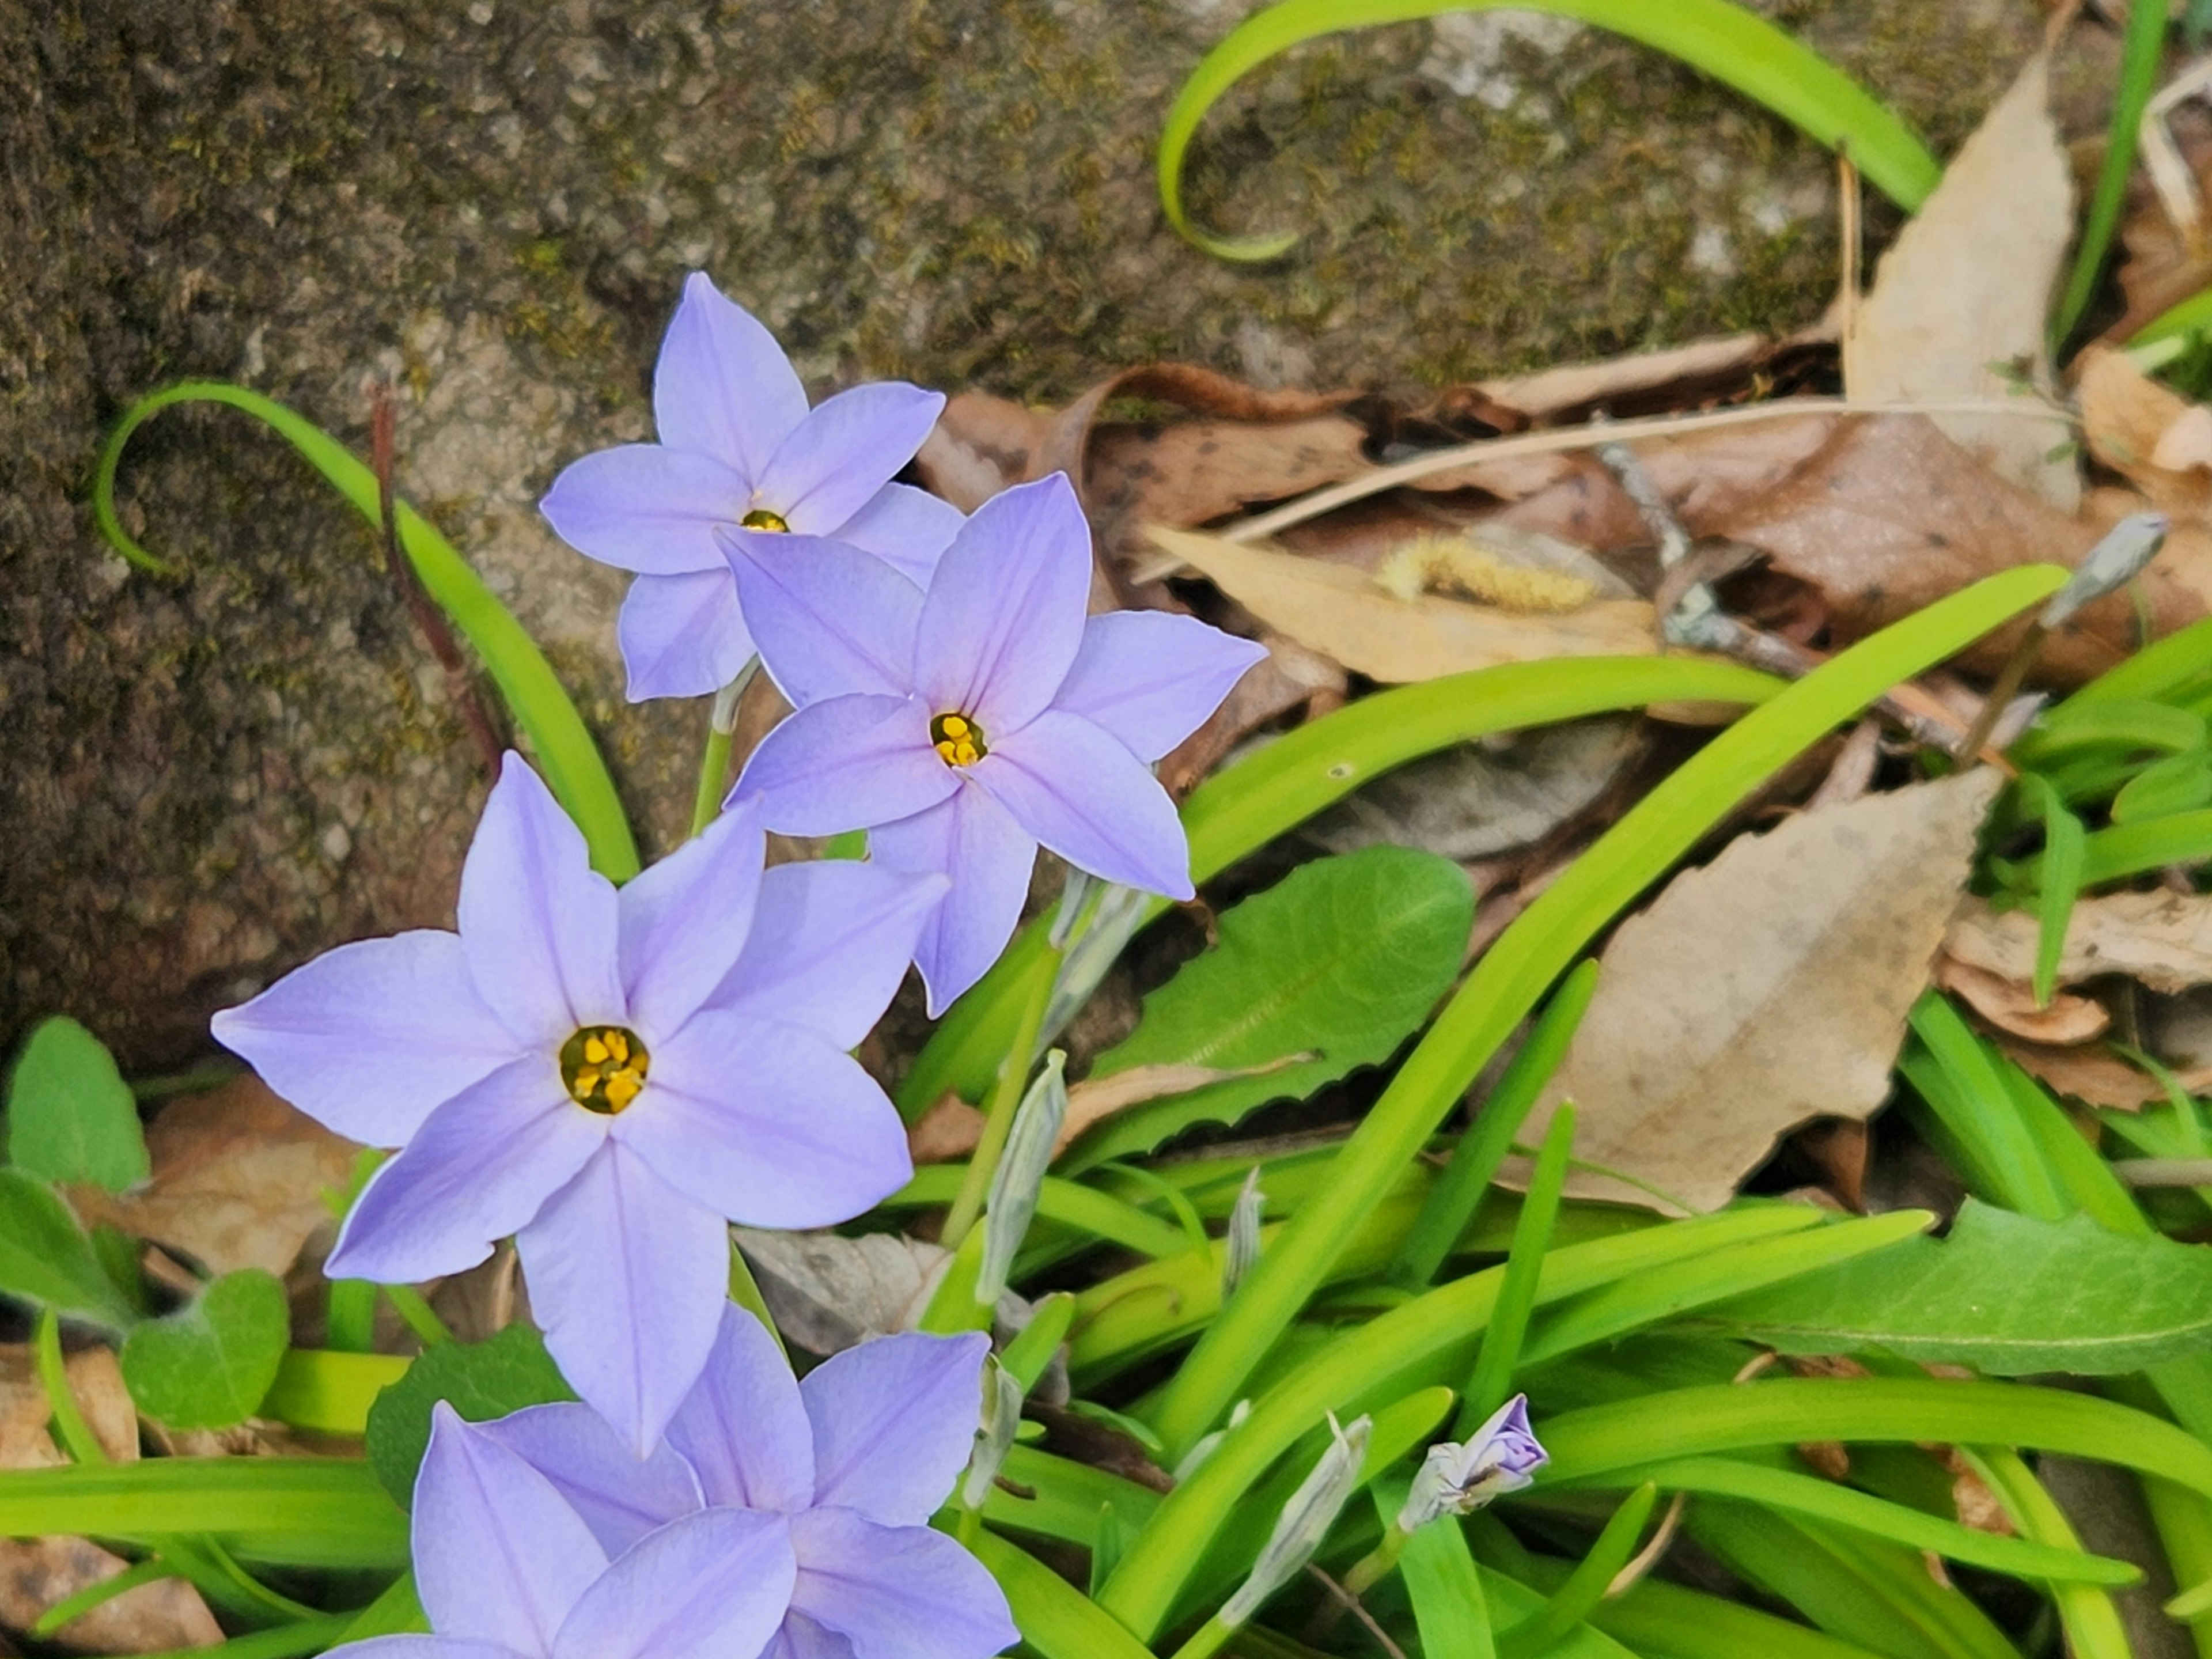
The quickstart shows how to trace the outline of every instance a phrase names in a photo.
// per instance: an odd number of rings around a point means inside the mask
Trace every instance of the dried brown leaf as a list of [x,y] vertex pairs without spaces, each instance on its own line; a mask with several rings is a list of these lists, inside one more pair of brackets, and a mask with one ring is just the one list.
[[2054,994],[2048,1005],[2037,1006],[2031,983],[2002,976],[1945,954],[1938,957],[1935,978],[1937,985],[1962,997],[1987,1024],[2028,1042],[2058,1047],[2076,1045],[2101,1037],[2112,1024],[2109,1012],[2094,999],[2063,992]]
[[1356,569],[1154,526],[1152,540],[1204,574],[1268,625],[1356,672],[1388,684],[1420,681],[1495,664],[1556,657],[1653,653],[1657,649],[1655,616],[1650,605],[1636,600],[1598,600],[1575,612],[1527,616],[1426,594],[1407,602],[1387,592]]
[[359,1149],[288,1105],[256,1079],[247,1075],[210,1092],[175,1101],[158,1112],[147,1132],[153,1179],[145,1189],[121,1197],[85,1186],[70,1188],[70,1200],[87,1223],[103,1222],[185,1253],[216,1274],[252,1266],[282,1277],[289,1271],[307,1239],[332,1221],[322,1195],[326,1188],[345,1187]]
[[2144,374],[2124,352],[2092,344],[2075,362],[2084,441],[2097,460],[2136,483],[2152,504],[2178,520],[2203,523],[2212,503],[2212,410],[2191,403]]
[[[1293,1056],[1260,1066],[1224,1069],[1177,1063],[1137,1066],[1101,1079],[1088,1079],[1069,1086],[1067,1107],[1054,1153],[1064,1152],[1081,1134],[1108,1117],[1141,1103],[1189,1091],[1213,1083],[1260,1074],[1295,1062],[1300,1056]],[[946,1161],[969,1154],[980,1141],[984,1114],[949,1092],[908,1131],[909,1155],[916,1164]]]
[[[2130,1111],[2166,1097],[2162,1084],[2102,1047],[2055,1048],[2027,1042],[1999,1033],[1997,1043],[2010,1058],[2052,1090],[2092,1106]],[[2212,1088],[2212,1066],[2174,1066],[2174,1075],[2185,1089],[2194,1095]]]
[[[2108,975],[2125,975],[2165,994],[2212,982],[2212,896],[2153,890],[2087,896],[2078,901],[2070,917],[2058,968],[2059,982],[2070,985]],[[1945,956],[2000,978],[2025,984],[2033,979],[2040,929],[2037,918],[2028,911],[1995,911],[1983,901],[1971,898],[1960,903],[1944,939]]]
[[1577,1175],[1569,1190],[1664,1208],[1638,1182],[1697,1212],[1719,1208],[1787,1130],[1818,1116],[1864,1120],[1885,1101],[1908,1009],[1922,990],[1999,779],[1985,769],[1792,817],[1766,835],[1739,836],[1711,865],[1678,875],[1650,908],[1621,925],[1604,952],[1597,992],[1567,1057],[1526,1132],[1537,1137],[1560,1099],[1577,1103],[1577,1156],[1631,1179]]
[[[1856,399],[1893,403],[2005,398],[2023,374],[2036,386],[2048,385],[2047,318],[2054,286],[2074,229],[2073,187],[2068,161],[2048,106],[2048,63],[2038,54],[1947,167],[1942,180],[1885,254],[1843,349],[1847,388]],[[2039,418],[1942,413],[1932,417],[1939,428],[2003,477],[2070,514],[2080,500],[2079,464],[2069,454],[2053,454],[2063,429]]]
[[937,1244],[892,1234],[870,1233],[850,1238],[830,1232],[791,1233],[738,1227],[732,1231],[781,1332],[791,1341],[815,1354],[833,1354],[872,1337],[910,1328],[949,1254]]

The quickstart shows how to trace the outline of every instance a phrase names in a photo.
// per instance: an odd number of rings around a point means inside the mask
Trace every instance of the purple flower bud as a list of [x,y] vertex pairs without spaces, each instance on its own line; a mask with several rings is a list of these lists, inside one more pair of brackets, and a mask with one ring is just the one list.
[[1549,1457],[1530,1429],[1525,1395],[1516,1395],[1463,1443],[1443,1443],[1431,1447],[1413,1481],[1396,1525],[1407,1534],[1445,1513],[1466,1515],[1504,1494],[1526,1488]]

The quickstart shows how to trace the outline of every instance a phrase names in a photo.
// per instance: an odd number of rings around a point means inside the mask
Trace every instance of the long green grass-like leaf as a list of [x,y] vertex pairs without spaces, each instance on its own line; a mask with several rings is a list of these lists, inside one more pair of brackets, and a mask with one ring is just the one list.
[[[1036,1213],[1044,1219],[1157,1259],[1179,1255],[1189,1247],[1189,1240],[1180,1228],[1118,1199],[1069,1180],[1047,1176],[1041,1187]],[[950,1203],[959,1188],[966,1165],[948,1164],[922,1166],[906,1187],[883,1201],[879,1207],[892,1209],[933,1207]]]
[[[635,840],[604,761],[568,696],[536,643],[447,540],[412,507],[403,503],[398,508],[400,544],[427,591],[477,651],[526,738],[549,786],[586,836],[594,867],[614,881],[626,880],[641,868]],[[134,404],[116,424],[101,452],[94,479],[93,507],[100,532],[125,559],[157,575],[175,576],[177,568],[147,551],[125,532],[114,509],[114,480],[123,453],[138,426],[161,410],[187,403],[215,403],[252,415],[283,437],[374,526],[380,525],[376,476],[349,451],[311,422],[276,401],[225,381],[187,381],[156,392]]]
[[1476,1363],[1465,1392],[1454,1436],[1464,1439],[1506,1401],[1520,1360],[1552,1232],[1563,1194],[1575,1126],[1575,1109],[1565,1101],[1557,1109],[1537,1156],[1522,1209],[1518,1218],[1493,1312],[1482,1336]]
[[[1682,701],[1756,705],[1780,691],[1784,682],[1731,664],[1692,658],[1623,657],[1504,665],[1375,694],[1291,732],[1200,785],[1182,806],[1194,880],[1201,884],[1362,786],[1413,759],[1474,738],[1658,702]],[[901,1109],[911,1121],[950,1091],[979,1100],[1014,1039],[1014,1027],[1038,975],[1051,973],[1045,918],[1024,930],[990,972],[948,1012],[896,1091]],[[1157,900],[1144,913],[1148,920],[1167,908]]]
[[[2080,1540],[2065,1514],[2014,1451],[2002,1449],[1967,1450],[1964,1454],[1973,1462],[2025,1539],[2060,1552],[2081,1550]],[[2054,1581],[2051,1590],[2064,1630],[2066,1651],[2075,1659],[2134,1659],[2133,1650],[2109,1589],[2094,1583]]]
[[973,1540],[972,1550],[993,1574],[1006,1594],[1024,1644],[1042,1659],[1153,1659],[1148,1650],[1114,1618],[1043,1565],[1013,1545],[986,1531]]
[[[1513,8],[1572,18],[1618,33],[1668,54],[1749,96],[1830,148],[1844,147],[1868,180],[1907,210],[1917,209],[1941,177],[1942,167],[1898,117],[1855,82],[1772,24],[1727,0],[1510,0]],[[1494,9],[1508,0],[1284,0],[1246,20],[1207,53],[1182,88],[1164,125],[1157,160],[1158,192],[1170,222],[1189,241],[1219,258],[1246,262],[1276,258],[1297,242],[1293,232],[1236,239],[1210,235],[1190,222],[1182,194],[1182,175],[1188,147],[1207,112],[1245,74],[1282,52],[1317,37],[1356,27]]]
[[407,1564],[407,1520],[362,1462],[337,1459],[167,1459],[105,1466],[82,1465],[0,1472],[0,1535],[21,1537],[60,1533],[139,1540],[212,1534],[223,1539],[237,1554],[259,1561],[306,1566],[403,1569]]
[[1613,1577],[1628,1564],[1656,1500],[1657,1487],[1647,1480],[1618,1506],[1583,1560],[1538,1612],[1498,1633],[1499,1659],[1534,1659],[1582,1624],[1602,1601]]
[[2123,46],[2119,85],[2108,129],[2106,147],[2078,244],[2075,258],[2053,319],[2051,332],[2054,346],[2063,343],[2090,305],[2124,208],[2127,185],[2137,155],[2141,122],[2154,94],[2163,55],[2168,15],[2154,4],[2130,9]]
[[[1620,1596],[1601,1603],[1589,1622],[1647,1659],[1875,1659],[1870,1650],[1739,1601],[1729,1601],[1654,1577],[1645,1577]],[[1556,1558],[1538,1557],[1529,1562],[1538,1589],[1551,1589],[1564,1582],[1571,1567]]]
[[1482,957],[1335,1158],[1330,1182],[1291,1219],[1170,1382],[1155,1425],[1178,1455],[1225,1414],[1255,1368],[1325,1277],[1339,1249],[1516,1026],[1594,936],[1772,772],[1897,684],[1951,656],[1973,640],[2057,590],[2066,574],[2053,566],[2027,566],[1986,579],[1854,645],[1736,723],[1660,783],[1513,921]]

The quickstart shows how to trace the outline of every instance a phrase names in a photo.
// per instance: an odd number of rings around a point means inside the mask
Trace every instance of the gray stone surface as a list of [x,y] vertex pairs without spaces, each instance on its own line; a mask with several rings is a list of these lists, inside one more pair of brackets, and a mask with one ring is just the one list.
[[[240,378],[362,445],[368,378],[390,374],[404,389],[402,482],[521,612],[575,690],[654,848],[680,828],[703,712],[623,705],[611,630],[622,580],[559,548],[530,505],[564,458],[647,430],[650,357],[682,272],[702,265],[781,330],[817,389],[879,374],[1059,399],[1123,363],[1179,356],[1266,380],[1423,384],[1746,325],[1794,325],[1820,308],[1833,259],[1827,158],[1734,95],[1597,33],[1415,23],[1339,38],[1258,76],[1209,126],[1192,181],[1209,223],[1308,230],[1293,256],[1261,270],[1209,263],[1166,233],[1152,193],[1152,137],[1181,76],[1250,7],[1243,0],[0,0],[0,1041],[40,1010],[76,1011],[143,1066],[194,1053],[208,1010],[343,937],[443,920],[481,786],[437,672],[381,579],[370,538],[281,447],[232,414],[167,415],[133,447],[123,491],[127,522],[191,574],[171,584],[127,571],[93,536],[83,484],[104,424],[137,392],[186,374]],[[1768,8],[1899,104],[1942,146],[1963,135],[2034,39],[2033,0],[1794,0]]]

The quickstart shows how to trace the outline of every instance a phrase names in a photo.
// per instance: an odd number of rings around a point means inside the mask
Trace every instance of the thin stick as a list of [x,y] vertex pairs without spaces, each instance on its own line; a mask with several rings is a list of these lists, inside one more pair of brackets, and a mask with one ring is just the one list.
[[1841,367],[1846,398],[1864,384],[1856,360],[1859,356],[1858,319],[1861,300],[1860,281],[1863,257],[1862,202],[1858,171],[1850,156],[1848,144],[1839,143],[1837,151],[1839,198],[1840,280],[1838,292],[1838,320]]
[[1361,1601],[1319,1567],[1310,1565],[1306,1569],[1370,1633],[1391,1659],[1407,1659],[1406,1654],[1365,1608]]
[[1604,1595],[1608,1600],[1626,1594],[1656,1565],[1672,1542],[1686,1508],[1687,1492],[1678,1491],[1674,1496],[1662,1522],[1643,1549],[1620,1569],[1608,1583]]
[[429,599],[402,549],[397,520],[394,477],[396,459],[396,411],[390,387],[380,382],[371,392],[372,465],[378,486],[379,521],[388,575],[404,600],[416,627],[443,670],[448,693],[476,743],[489,776],[497,777],[502,764],[503,745],[469,678],[465,660],[445,617]]

